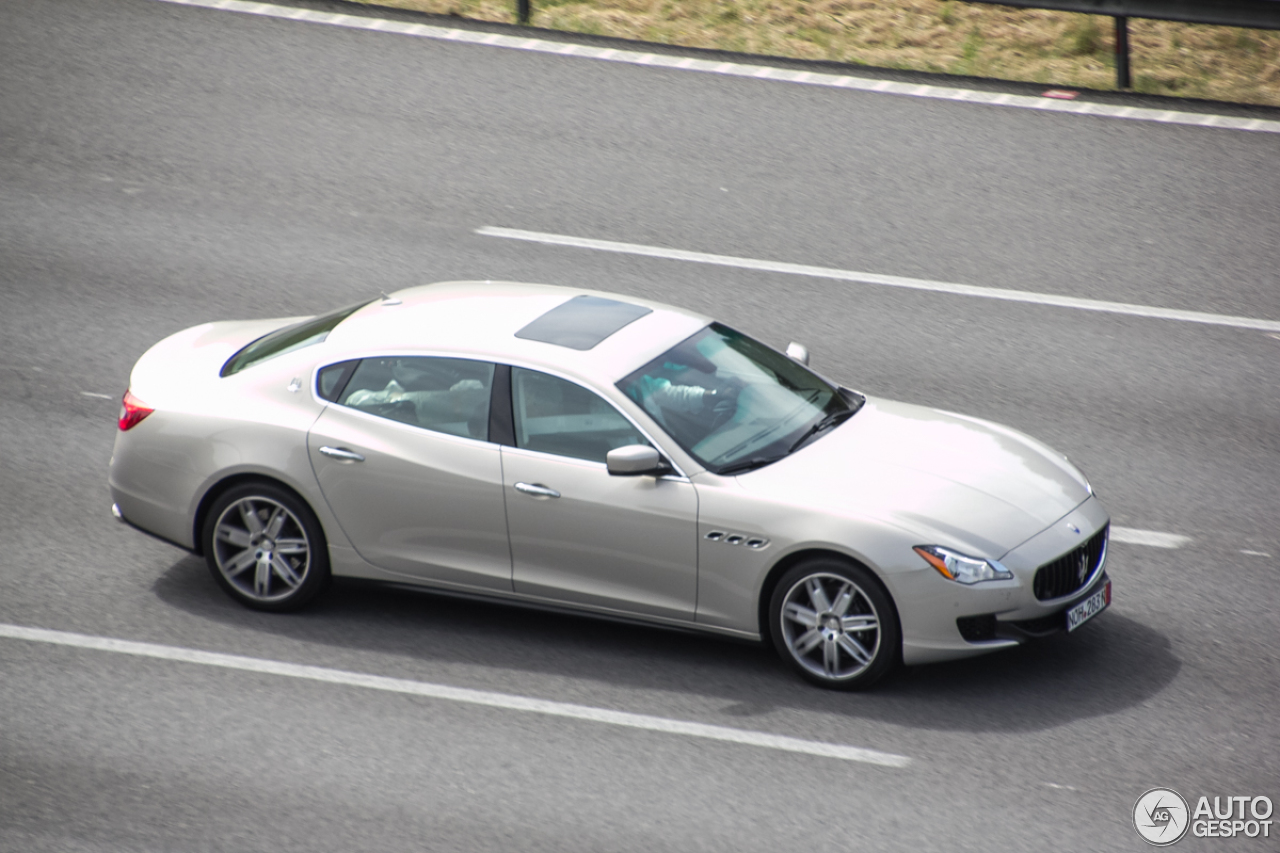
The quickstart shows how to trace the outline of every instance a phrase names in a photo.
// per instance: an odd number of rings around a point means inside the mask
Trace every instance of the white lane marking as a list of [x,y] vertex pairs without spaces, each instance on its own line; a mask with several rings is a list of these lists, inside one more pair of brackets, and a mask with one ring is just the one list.
[[490,226],[475,229],[475,234],[553,245],[777,273],[814,277],[872,285],[895,287],[1091,311],[1268,331],[1280,331],[1280,321],[1226,315],[1081,298],[1050,294],[978,286],[731,256]]
[[[903,84],[892,81],[814,72],[793,73],[769,66],[724,62],[712,67],[700,65],[678,66],[683,70],[729,76],[750,77],[800,85],[810,85],[979,104],[1101,117],[1237,130],[1280,133],[1280,120],[1246,119],[1167,110],[1064,101],[1051,98],[926,85]],[[405,23],[371,17],[319,12],[241,0],[160,0],[171,3],[351,28],[395,33],[424,38],[562,55],[564,42],[535,39],[494,38],[493,34]],[[641,65],[665,64],[650,53],[610,49],[602,53],[578,53],[578,57]],[[776,71],[784,76],[772,76]]]
[[162,645],[5,624],[0,623],[0,637],[101,651],[307,680],[566,718],[804,754],[898,768],[906,767],[912,762],[909,757],[856,747],[813,741],[762,732],[657,717],[508,694],[483,691],[347,671]]
[[1253,550],[1242,549],[1238,552],[1245,555],[1269,558],[1272,556],[1270,553]]
[[1182,547],[1192,541],[1191,537],[1177,534],[1112,526],[1110,540],[1116,542],[1169,549],[1174,549]]
[[82,391],[80,393],[82,396],[112,400],[116,398],[112,395],[95,392]]

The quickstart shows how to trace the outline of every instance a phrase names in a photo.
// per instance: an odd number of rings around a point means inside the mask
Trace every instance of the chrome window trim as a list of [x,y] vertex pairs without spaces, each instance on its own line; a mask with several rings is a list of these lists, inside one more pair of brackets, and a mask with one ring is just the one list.
[[[658,440],[632,416],[616,404],[611,398],[580,379],[543,365],[503,358],[495,358],[476,353],[451,350],[435,350],[394,348],[389,350],[368,350],[335,354],[316,363],[311,369],[310,388],[312,399],[322,407],[337,406],[383,422],[398,423],[405,427],[474,442],[489,444],[561,459],[574,458],[524,449],[485,440],[473,439],[390,420],[329,401],[318,395],[319,370],[336,363],[373,358],[391,358],[430,357],[461,359],[508,366],[543,373],[581,387],[601,398],[626,420],[659,451],[663,458],[675,471],[675,475],[664,475],[657,479],[671,479],[677,481],[690,482],[689,477],[667,448],[665,443]],[[603,468],[608,467],[603,463],[593,463]]]

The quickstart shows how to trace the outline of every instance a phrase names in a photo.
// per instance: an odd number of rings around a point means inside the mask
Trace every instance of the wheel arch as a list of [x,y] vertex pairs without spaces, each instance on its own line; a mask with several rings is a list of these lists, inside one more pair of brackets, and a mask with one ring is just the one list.
[[[757,619],[760,635],[763,642],[772,643],[769,614],[770,604],[778,582],[791,568],[809,559],[830,559],[864,569],[878,586],[892,606],[899,625],[901,625],[901,615],[897,603],[888,586],[874,569],[863,561],[837,550],[821,548],[807,548],[786,555],[771,567],[763,582],[757,604]],[[901,637],[897,654],[901,657]]]
[[328,537],[319,515],[310,501],[294,487],[279,478],[255,472],[241,472],[229,475],[217,481],[208,488],[200,500],[193,518],[192,540],[195,554],[204,556],[203,544],[203,531],[210,509],[220,496],[235,487],[252,483],[263,483],[286,491],[307,507],[316,518],[320,528],[321,535],[325,537],[324,547],[328,547]]

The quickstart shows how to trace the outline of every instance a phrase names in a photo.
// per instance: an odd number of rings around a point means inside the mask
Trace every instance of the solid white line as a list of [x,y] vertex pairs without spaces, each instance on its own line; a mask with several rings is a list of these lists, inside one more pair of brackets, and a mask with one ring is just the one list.
[[489,692],[396,678],[154,644],[12,625],[0,623],[0,637],[258,673],[526,712],[797,753],[897,768],[909,766],[911,758],[869,749],[813,741],[762,732],[650,716],[508,694]]
[[[725,62],[711,68],[694,65],[682,70],[775,80],[779,82],[851,89],[925,98],[1064,113],[1205,127],[1230,117],[1156,109],[1067,102],[1041,97],[1017,96],[1001,93],[925,85],[895,84],[891,81],[807,72],[800,74],[782,72],[782,76],[769,77],[779,68]],[[312,11],[242,0],[160,0],[170,3],[357,29],[390,32],[432,39],[562,55],[564,42],[528,38],[493,40],[492,34],[422,25],[409,25],[370,17]],[[652,54],[612,49],[602,54],[579,53],[578,57],[650,66],[662,64]],[[1280,133],[1280,121],[1255,119],[1241,124],[1222,125],[1222,129]]]
[[1192,541],[1191,537],[1177,534],[1112,526],[1111,531],[1111,541],[1123,543],[1169,549],[1174,549],[1182,547]]
[[722,255],[489,226],[476,228],[476,234],[538,243],[768,272],[823,278],[862,284],[894,287],[1108,313],[1267,331],[1280,331],[1280,321],[1252,318],[1114,302],[1058,295],[944,282]]

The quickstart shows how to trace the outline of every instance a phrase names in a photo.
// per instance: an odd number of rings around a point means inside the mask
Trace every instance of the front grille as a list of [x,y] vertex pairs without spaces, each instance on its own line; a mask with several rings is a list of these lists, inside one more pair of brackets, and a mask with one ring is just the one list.
[[1036,573],[1033,584],[1034,595],[1039,600],[1054,599],[1069,595],[1080,589],[1093,575],[1105,555],[1109,529],[1109,524],[1082,545],[1062,556],[1041,566]]

